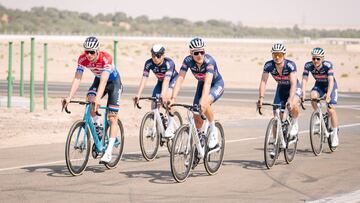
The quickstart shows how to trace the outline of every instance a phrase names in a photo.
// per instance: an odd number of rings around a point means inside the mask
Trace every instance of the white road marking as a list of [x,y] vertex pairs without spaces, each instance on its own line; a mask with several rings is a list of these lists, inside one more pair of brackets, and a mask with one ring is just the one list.
[[[42,166],[56,164],[65,162],[65,160],[58,160],[60,161],[47,162],[35,164],[25,165],[12,167],[6,168],[0,168],[0,172],[5,171],[14,170],[24,168]],[[245,138],[234,140],[227,140],[226,143],[244,142],[245,141],[256,140],[264,137],[262,136],[257,136],[259,137],[251,138]],[[360,126],[360,123],[354,123],[352,124],[340,125],[340,128],[345,128],[349,127]],[[124,154],[124,155],[137,154],[141,153],[141,151],[135,151],[133,152],[129,152]],[[304,131],[300,131],[299,134],[303,134],[309,132],[309,130],[302,130]],[[163,150],[158,150],[160,151],[167,150],[165,149],[161,149]]]
[[344,202],[348,203],[359,202],[360,198],[360,190],[356,190],[358,191],[350,192],[352,193],[341,194],[324,198],[322,199],[312,201],[308,201],[308,203],[346,203]]

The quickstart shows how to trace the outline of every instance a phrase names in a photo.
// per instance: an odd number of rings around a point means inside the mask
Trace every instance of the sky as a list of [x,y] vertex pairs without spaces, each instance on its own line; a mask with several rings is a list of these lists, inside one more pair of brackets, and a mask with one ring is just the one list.
[[175,1],[169,0],[103,0],[99,1],[93,0],[0,0],[0,4],[8,8],[27,10],[35,6],[52,7],[60,9],[82,12],[87,12],[91,14],[105,13],[124,12],[129,16],[136,17],[142,15],[146,15],[152,19],[158,19],[166,16],[171,17],[184,18],[193,21],[205,21],[210,19],[225,20],[236,23],[240,22],[245,25],[249,26],[264,27],[291,27],[296,24],[303,28],[321,28],[328,29],[339,28],[343,29],[348,28],[353,28],[360,29],[360,0],[259,0],[212,0],[179,0]]

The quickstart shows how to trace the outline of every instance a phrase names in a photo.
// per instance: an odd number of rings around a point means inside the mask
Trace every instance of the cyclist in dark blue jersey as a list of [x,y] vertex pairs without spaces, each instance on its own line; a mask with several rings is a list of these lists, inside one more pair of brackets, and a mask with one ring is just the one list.
[[[174,88],[170,103],[174,103],[176,97],[180,89],[184,79],[187,72],[189,68],[193,74],[198,81],[197,88],[194,99],[193,104],[196,105],[200,105],[202,111],[206,116],[209,121],[210,125],[210,131],[209,148],[215,148],[218,144],[218,134],[217,130],[215,126],[214,114],[211,105],[216,101],[223,95],[224,89],[224,82],[221,75],[219,74],[217,65],[215,60],[213,57],[206,53],[204,48],[205,46],[204,41],[200,38],[196,37],[190,41],[189,47],[190,49],[190,55],[184,58],[182,66],[180,70],[178,79]],[[194,117],[198,131],[201,132],[203,121],[199,115],[195,115]]]
[[267,81],[270,73],[277,82],[278,83],[275,96],[273,103],[282,105],[283,110],[288,103],[293,117],[292,123],[292,127],[290,130],[290,134],[292,137],[294,139],[298,133],[298,122],[299,110],[298,105],[300,101],[301,93],[301,87],[296,75],[296,66],[294,62],[285,58],[286,50],[285,45],[278,43],[273,45],[271,50],[273,59],[265,63],[259,89],[259,96],[258,105],[261,106],[264,98],[266,86]]
[[[148,78],[151,70],[154,73],[158,80],[154,88],[152,93],[152,97],[161,97],[165,103],[171,98],[172,90],[175,85],[176,80],[178,76],[178,72],[176,71],[174,61],[168,57],[165,57],[165,50],[164,46],[159,44],[155,44],[151,49],[151,53],[152,57],[145,62],[143,73],[143,76],[140,83],[138,92],[134,99],[134,104],[136,105],[146,84]],[[164,137],[172,137],[175,131],[173,123],[175,119],[169,115],[169,122]],[[158,108],[154,101],[152,104],[152,109]]]
[[[315,99],[326,95],[326,101],[330,106],[332,108],[328,108],[328,112],[331,120],[333,131],[331,138],[332,140],[331,144],[334,147],[338,146],[338,136],[337,132],[338,126],[338,120],[335,108],[337,101],[338,96],[337,91],[338,90],[337,83],[334,76],[334,68],[331,62],[324,60],[325,53],[324,49],[319,47],[315,47],[311,52],[312,56],[312,61],[307,62],[304,67],[303,77],[302,82],[302,89],[303,95],[305,95],[306,85],[308,81],[308,78],[310,71],[316,81],[314,86],[311,91],[310,98]],[[316,109],[316,102],[312,102],[313,109]]]

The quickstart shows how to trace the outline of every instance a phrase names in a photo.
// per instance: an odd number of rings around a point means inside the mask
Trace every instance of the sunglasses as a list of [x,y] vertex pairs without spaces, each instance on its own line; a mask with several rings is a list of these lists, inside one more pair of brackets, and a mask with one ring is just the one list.
[[315,61],[320,61],[321,59],[322,58],[314,57],[312,59],[313,61],[317,60]]
[[97,52],[95,51],[85,51],[86,55],[88,54],[93,55]]
[[152,54],[152,57],[161,58],[162,56],[162,54]]
[[272,53],[273,57],[283,57],[285,55],[282,53],[273,53],[273,55]]
[[204,55],[205,53],[205,51],[197,51],[193,52],[193,55],[197,55],[196,56],[200,54],[200,55]]

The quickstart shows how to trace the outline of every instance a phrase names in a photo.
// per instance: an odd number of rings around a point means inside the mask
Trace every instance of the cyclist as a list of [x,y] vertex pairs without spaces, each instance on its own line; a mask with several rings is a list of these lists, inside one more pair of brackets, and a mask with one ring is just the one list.
[[[328,112],[331,119],[332,126],[333,128],[333,132],[331,138],[331,143],[333,147],[338,146],[338,120],[335,108],[335,106],[337,103],[337,83],[334,76],[334,68],[331,62],[324,60],[325,53],[324,49],[319,47],[315,47],[311,53],[312,57],[312,61],[306,62],[304,69],[302,83],[302,89],[303,95],[305,95],[306,83],[307,85],[309,72],[311,72],[316,82],[314,86],[311,91],[310,95],[311,99],[315,99],[326,95],[326,101],[329,105]],[[313,109],[316,109],[316,102],[312,102]]]
[[266,86],[267,81],[270,73],[277,82],[278,83],[273,103],[276,104],[282,105],[282,110],[284,110],[286,105],[288,106],[292,115],[292,127],[290,130],[290,135],[292,139],[297,139],[298,129],[298,121],[299,111],[298,104],[300,100],[301,94],[301,87],[296,75],[296,64],[292,61],[285,58],[286,53],[286,49],[284,45],[280,43],[275,43],[272,47],[271,51],[273,59],[265,63],[262,76],[260,83],[259,90],[259,96],[258,105],[260,108],[263,102]]
[[[193,105],[200,105],[202,111],[206,116],[210,123],[210,127],[209,148],[216,148],[218,145],[218,132],[215,126],[215,122],[214,115],[211,105],[216,101],[223,95],[224,89],[224,82],[219,72],[215,59],[210,55],[205,53],[205,43],[201,38],[195,37],[189,42],[190,54],[184,59],[180,70],[178,79],[176,83],[170,100],[170,104],[174,103],[185,77],[187,70],[190,69],[195,77],[198,81],[197,88],[193,102]],[[199,115],[194,115],[196,127],[198,131],[198,135],[201,135],[200,139],[204,140],[201,130],[203,121]]]
[[110,137],[108,146],[103,156],[101,157],[100,162],[109,163],[112,157],[112,150],[116,137],[117,131],[118,133],[117,115],[119,108],[119,103],[122,90],[122,85],[119,73],[113,65],[111,55],[106,52],[99,50],[100,43],[96,37],[91,36],[86,39],[83,44],[84,49],[84,53],[81,54],[78,59],[78,64],[68,97],[63,100],[63,105],[66,107],[75,94],[79,86],[85,67],[91,70],[95,76],[94,80],[87,94],[87,100],[95,103],[95,108],[92,108],[90,113],[96,126],[100,124],[100,119],[95,113],[100,104],[100,100],[107,92],[108,96],[107,106],[108,108],[108,118],[110,122]]
[[[165,50],[164,46],[159,44],[155,44],[151,49],[151,59],[146,60],[144,67],[143,76],[140,83],[137,95],[134,98],[134,105],[136,105],[144,88],[146,83],[149,76],[150,70],[154,73],[158,80],[154,88],[152,93],[152,97],[160,97],[164,102],[168,101],[172,93],[172,90],[175,84],[176,80],[178,76],[178,73],[175,68],[175,65],[172,59],[168,57],[165,57]],[[169,116],[168,125],[167,129],[166,129],[164,137],[169,138],[173,137],[175,131],[174,122],[174,118],[171,116]],[[152,109],[158,108],[154,101],[152,104]]]

